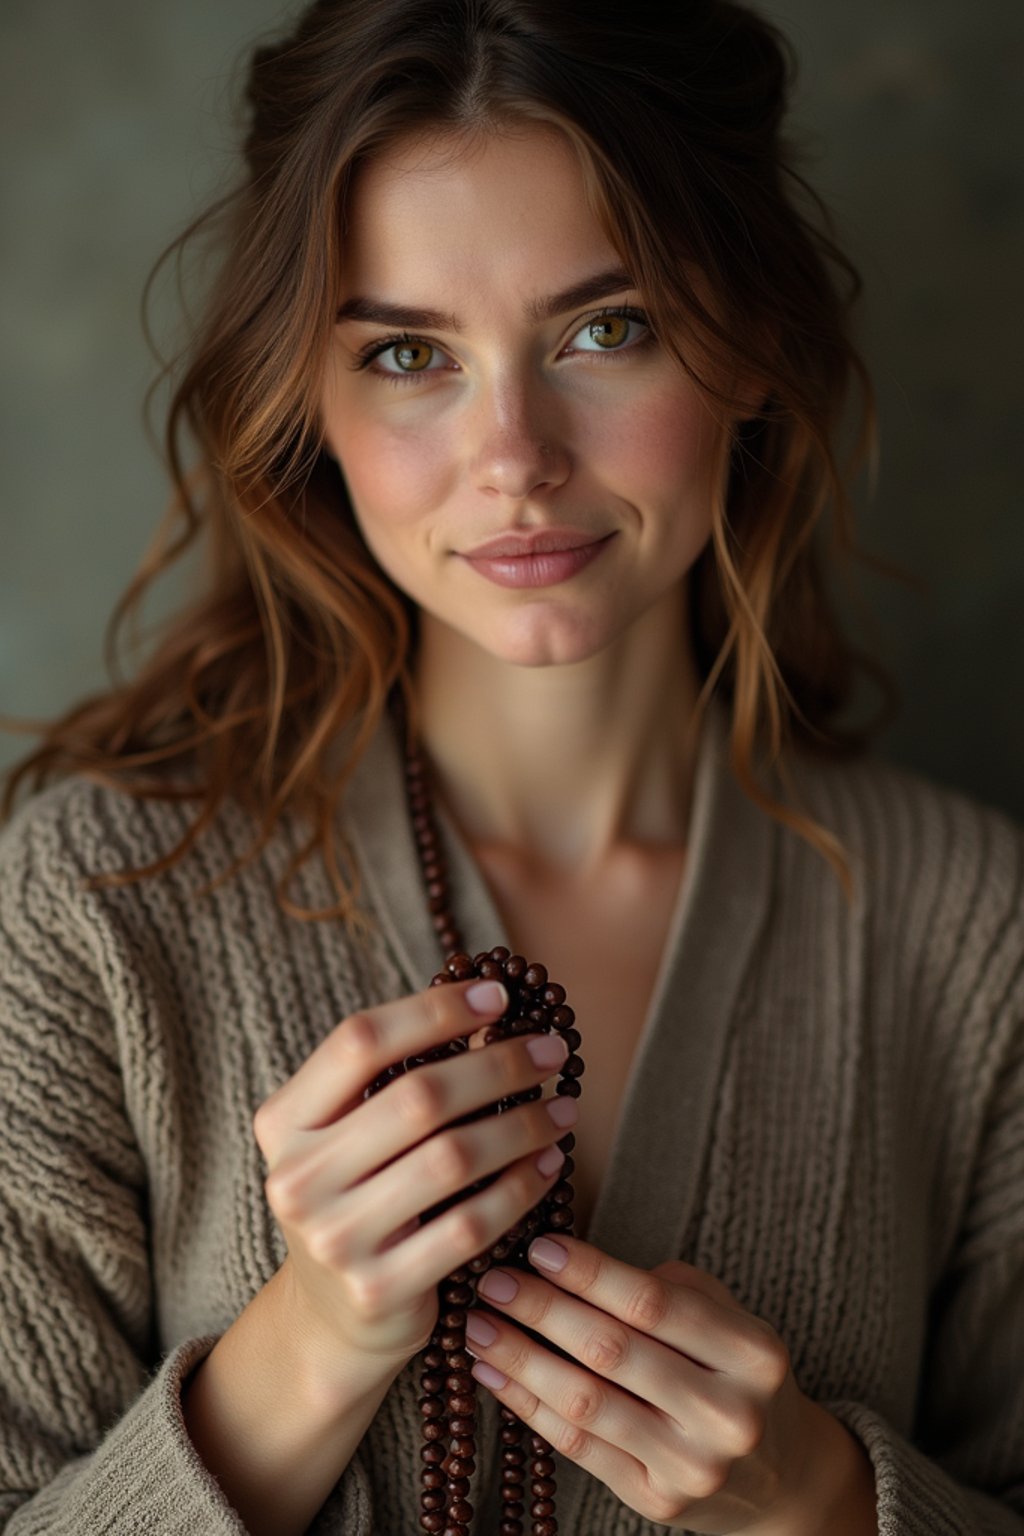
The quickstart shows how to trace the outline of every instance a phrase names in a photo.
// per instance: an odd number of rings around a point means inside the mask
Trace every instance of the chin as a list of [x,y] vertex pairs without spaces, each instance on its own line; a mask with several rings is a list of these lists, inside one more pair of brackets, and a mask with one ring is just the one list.
[[478,642],[496,658],[512,665],[530,667],[569,666],[584,663],[604,649],[609,644],[612,637],[605,625],[598,625],[592,619],[577,615],[570,620],[563,616],[557,619],[535,613],[518,615],[504,625],[500,636]]

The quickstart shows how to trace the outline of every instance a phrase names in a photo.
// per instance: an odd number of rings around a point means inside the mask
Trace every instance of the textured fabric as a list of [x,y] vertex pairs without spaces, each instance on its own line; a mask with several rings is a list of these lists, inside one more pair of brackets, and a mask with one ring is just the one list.
[[[603,1185],[585,1239],[644,1268],[676,1255],[713,1273],[785,1338],[799,1384],[864,1442],[876,1471],[880,1536],[1024,1536],[1024,834],[1005,816],[871,759],[840,767],[798,763],[794,781],[805,808],[839,835],[852,856],[858,891],[849,906],[823,860],[745,799],[726,766],[723,716],[716,708],[704,730],[685,870]],[[285,1247],[262,1191],[266,1172],[252,1134],[252,1113],[347,1013],[424,987],[440,963],[405,815],[399,754],[386,724],[360,766],[345,812],[378,934],[364,954],[339,923],[300,923],[279,912],[272,892],[307,830],[289,818],[254,864],[200,902],[193,893],[247,848],[253,827],[234,804],[174,870],[121,890],[83,892],[82,877],[154,860],[180,840],[190,809],[144,802],[74,777],[25,803],[0,836],[0,1528],[14,1536],[208,1532],[236,1536],[245,1529],[188,1441],[179,1405],[182,1381],[284,1259]],[[358,1450],[310,1528],[316,1536],[418,1536],[418,1369],[414,1359],[393,1383]],[[623,1505],[604,1485],[556,1453],[561,1529],[572,1536],[642,1536],[663,1529]],[[458,916],[472,950],[509,942],[480,870],[442,812]],[[480,1453],[472,1491],[481,1536],[497,1533],[496,1400],[480,1388]],[[334,896],[318,858],[288,888],[302,905],[327,906]]]

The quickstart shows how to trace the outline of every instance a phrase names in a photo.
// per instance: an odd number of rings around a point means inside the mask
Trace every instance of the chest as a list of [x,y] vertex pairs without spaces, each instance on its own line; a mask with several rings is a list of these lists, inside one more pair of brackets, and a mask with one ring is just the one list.
[[[551,980],[564,986],[582,1037],[579,1053],[585,1063],[573,1151],[574,1231],[584,1237],[602,1184],[621,1116],[624,1094],[657,979],[683,872],[684,848],[660,850],[583,886],[549,878],[524,879],[501,860],[489,856],[479,860],[515,951],[546,966]],[[544,1098],[554,1095],[554,1079],[544,1088]]]

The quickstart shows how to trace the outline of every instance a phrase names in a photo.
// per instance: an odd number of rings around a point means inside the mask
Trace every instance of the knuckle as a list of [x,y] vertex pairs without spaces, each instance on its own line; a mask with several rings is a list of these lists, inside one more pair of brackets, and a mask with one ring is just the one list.
[[468,1253],[475,1255],[483,1249],[489,1240],[489,1234],[480,1212],[462,1207],[453,1214],[451,1229],[453,1246],[461,1253]]
[[376,1022],[368,1012],[360,1010],[347,1016],[336,1029],[335,1038],[339,1046],[347,1055],[372,1056],[376,1054],[379,1042],[379,1034]]
[[383,1276],[377,1273],[364,1270],[348,1275],[347,1290],[350,1310],[363,1321],[369,1322],[380,1316],[387,1308],[386,1284]]
[[599,1393],[583,1388],[576,1388],[566,1398],[563,1410],[564,1417],[573,1427],[582,1427],[595,1423],[601,1408],[601,1399]]
[[791,1357],[786,1343],[771,1325],[762,1319],[753,1318],[752,1322],[756,1325],[755,1332],[750,1341],[747,1358],[750,1369],[773,1390],[779,1390],[787,1378],[791,1367]]
[[592,1437],[584,1429],[574,1422],[567,1422],[560,1426],[553,1444],[562,1455],[574,1461],[584,1461],[587,1457],[593,1442]]
[[432,1138],[425,1148],[424,1155],[430,1178],[437,1183],[459,1187],[466,1183],[472,1171],[473,1161],[470,1149],[457,1133],[448,1132]]
[[414,1129],[423,1129],[436,1124],[442,1113],[444,1095],[440,1084],[434,1075],[422,1068],[404,1076],[396,1088],[394,1097],[396,1110],[402,1120]]
[[269,1154],[276,1126],[276,1094],[272,1094],[257,1107],[253,1116],[252,1125],[254,1138],[263,1155]]
[[624,1330],[616,1329],[606,1329],[595,1332],[587,1339],[582,1354],[582,1362],[603,1373],[617,1371],[623,1364],[629,1351],[628,1337]]
[[690,1480],[692,1484],[695,1498],[702,1500],[711,1499],[721,1492],[725,1486],[729,1475],[729,1464],[719,1459],[713,1459],[702,1462],[693,1472]]
[[269,1205],[276,1215],[290,1221],[294,1220],[303,1214],[303,1204],[302,1195],[303,1181],[294,1167],[284,1163],[270,1172],[264,1184],[264,1190]]
[[623,1315],[625,1322],[643,1332],[653,1332],[666,1321],[670,1303],[668,1289],[653,1276],[639,1283],[626,1300]]
[[662,1492],[649,1483],[644,1496],[642,1514],[657,1523],[672,1524],[685,1513],[688,1501],[677,1493],[673,1494]]
[[748,1410],[734,1413],[732,1421],[732,1448],[736,1457],[741,1458],[753,1455],[762,1443],[765,1431],[765,1417],[753,1407]]

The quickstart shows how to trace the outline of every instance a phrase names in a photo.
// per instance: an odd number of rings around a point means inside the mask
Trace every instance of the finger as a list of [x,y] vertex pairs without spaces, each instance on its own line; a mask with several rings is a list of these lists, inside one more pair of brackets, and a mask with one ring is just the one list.
[[[732,1373],[748,1373],[764,1366],[772,1375],[785,1350],[771,1326],[730,1299],[728,1303],[692,1284],[670,1280],[613,1258],[592,1245],[560,1233],[532,1242],[527,1256],[550,1286],[571,1293],[624,1326],[668,1346],[708,1369]],[[539,1243],[563,1250],[566,1260],[559,1270],[542,1267],[540,1259],[549,1249]],[[541,1290],[531,1288],[532,1305],[538,1306],[557,1293],[545,1287]]]
[[680,1442],[667,1434],[663,1416],[642,1402],[598,1380],[591,1373],[572,1362],[567,1363],[494,1318],[499,1333],[492,1343],[467,1342],[467,1350],[478,1357],[471,1374],[536,1434],[541,1436],[561,1455],[587,1469],[630,1507],[656,1518],[649,1467],[678,1461]]
[[[450,1124],[495,1102],[538,1086],[558,1068],[532,1060],[529,1045],[544,1036],[520,1036],[497,1042],[470,1060],[468,1052],[446,1062],[425,1065],[396,1079],[375,1096],[359,1104],[345,1116],[322,1129],[294,1134],[269,1169],[277,1210],[295,1219],[327,1202],[347,1200],[349,1192],[368,1184],[367,1194],[382,1206],[375,1219],[379,1237],[381,1217],[392,1226],[472,1182],[473,1174],[466,1162],[466,1149],[475,1156],[483,1142],[459,1135],[466,1127]],[[405,1155],[423,1146],[426,1154],[411,1165]],[[520,1135],[523,1122],[517,1122],[500,1135]],[[393,1176],[382,1185],[376,1181],[380,1172],[394,1169]],[[506,1155],[490,1166],[501,1166],[511,1159]],[[451,1186],[449,1175],[462,1176]],[[370,1200],[361,1203],[370,1212]]]
[[366,1260],[362,1271],[383,1306],[404,1302],[409,1292],[409,1276],[434,1275],[439,1279],[486,1251],[526,1213],[533,1209],[550,1189],[560,1174],[543,1175],[536,1165],[536,1156],[533,1152],[506,1169],[493,1183],[422,1225],[409,1236]]
[[[555,1123],[548,1105],[553,1105],[561,1118],[576,1109],[574,1100],[554,1099],[522,1105],[497,1117],[486,1117],[467,1126],[449,1127],[395,1160],[341,1197],[348,1203],[349,1219],[358,1225],[371,1252],[397,1223],[417,1214],[532,1153],[535,1158],[565,1134],[567,1125]],[[560,1177],[560,1167],[555,1167],[544,1178]]]
[[[482,1275],[477,1288],[481,1300],[550,1346],[551,1359],[575,1362],[599,1379],[659,1411],[663,1428],[658,1443],[668,1457],[678,1454],[677,1438],[681,1430],[688,1445],[738,1442],[748,1430],[750,1396],[762,1397],[762,1383],[741,1383],[733,1375],[707,1368],[675,1348],[633,1328],[593,1306],[525,1272],[493,1268]],[[609,1425],[599,1432],[619,1444]]]
[[349,1015],[329,1033],[294,1074],[262,1104],[257,1116],[266,1134],[279,1127],[313,1129],[332,1123],[347,1105],[360,1102],[365,1088],[391,1064],[419,1055],[480,1028],[481,1019],[497,1020],[507,1005],[507,998],[478,1014],[470,1004],[467,994],[478,984],[473,981],[432,986],[414,994]]

